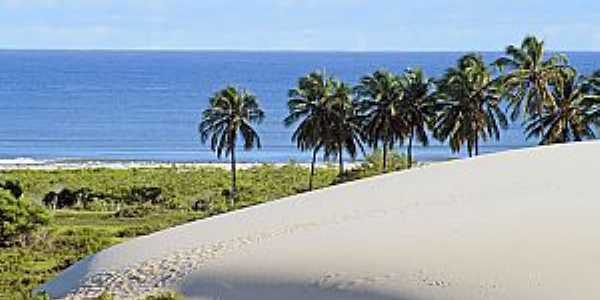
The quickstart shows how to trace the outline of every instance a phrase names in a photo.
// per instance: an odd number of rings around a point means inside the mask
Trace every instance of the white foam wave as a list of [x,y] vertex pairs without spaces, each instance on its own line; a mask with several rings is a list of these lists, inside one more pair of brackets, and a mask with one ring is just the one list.
[[0,165],[42,165],[48,163],[48,161],[25,157],[19,157],[15,158],[8,158],[0,159]]

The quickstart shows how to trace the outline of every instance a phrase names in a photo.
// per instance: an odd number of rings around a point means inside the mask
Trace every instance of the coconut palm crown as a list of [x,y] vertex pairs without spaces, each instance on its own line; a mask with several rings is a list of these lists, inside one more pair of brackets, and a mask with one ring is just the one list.
[[556,105],[547,108],[528,120],[525,125],[525,130],[528,138],[536,137],[540,138],[539,144],[543,145],[557,143],[564,143],[574,141],[581,141],[587,138],[596,138],[593,126],[599,127],[600,123],[600,91],[596,85],[597,74],[590,77],[579,76],[575,73],[571,72],[562,72],[562,80],[556,82],[551,90],[552,96],[556,103]]
[[289,127],[295,124],[298,124],[292,135],[292,140],[301,151],[311,150],[312,154],[311,167],[309,179],[309,190],[313,190],[313,180],[315,169],[315,165],[317,154],[329,139],[330,113],[328,109],[328,102],[333,92],[333,83],[332,79],[326,76],[325,72],[316,71],[309,74],[299,79],[297,87],[288,91],[288,106],[289,114],[284,120],[285,127]]
[[544,47],[544,42],[533,36],[526,36],[520,46],[511,45],[506,48],[505,55],[494,62],[494,65],[503,73],[498,79],[506,92],[504,96],[508,99],[512,109],[511,118],[516,121],[523,113],[527,117],[532,117],[542,112],[545,107],[551,107],[555,105],[554,95],[551,91],[551,85],[556,81],[561,79],[560,73],[567,69],[571,69],[568,65],[568,58],[563,54],[553,54],[547,57]]
[[434,131],[434,136],[442,141],[448,140],[452,151],[456,152],[460,151],[461,146],[466,143],[469,156],[479,155],[479,140],[500,139],[500,129],[507,128],[508,122],[499,104],[501,97],[500,91],[493,80],[489,71],[481,56],[477,54],[467,54],[459,59],[456,67],[448,69],[438,84],[438,90],[436,94],[439,112]]
[[359,153],[364,154],[364,147],[362,142],[364,138],[361,119],[358,108],[355,104],[352,88],[345,83],[334,78],[332,81],[333,88],[332,93],[328,98],[326,104],[329,113],[327,115],[330,129],[325,136],[324,147],[326,159],[337,157],[339,165],[339,174],[342,175],[344,171],[344,161],[343,156],[344,152],[348,153],[351,158],[355,159]]
[[260,137],[251,124],[260,124],[263,120],[265,114],[260,108],[256,97],[245,89],[239,89],[233,86],[229,86],[224,89],[217,92],[209,99],[209,107],[203,111],[201,121],[198,129],[202,143],[210,142],[210,148],[217,153],[219,160],[223,154],[231,159],[231,170],[232,180],[230,197],[232,206],[237,191],[236,186],[236,148],[238,141],[241,137],[245,151],[261,147]]
[[422,69],[418,68],[413,70],[407,70],[401,75],[399,80],[402,87],[403,95],[400,104],[400,109],[408,141],[407,151],[408,167],[412,168],[413,157],[412,153],[413,143],[415,140],[425,146],[429,145],[429,138],[427,132],[433,125],[436,115],[436,106],[434,98],[432,95],[434,81],[426,76]]
[[358,99],[357,107],[363,117],[363,131],[368,145],[374,148],[378,148],[380,142],[383,147],[383,171],[387,171],[387,155],[389,150],[392,149],[396,141],[403,139],[406,130],[398,110],[403,95],[403,91],[398,77],[390,72],[383,70],[378,70],[372,74],[362,77],[359,84],[355,89]]

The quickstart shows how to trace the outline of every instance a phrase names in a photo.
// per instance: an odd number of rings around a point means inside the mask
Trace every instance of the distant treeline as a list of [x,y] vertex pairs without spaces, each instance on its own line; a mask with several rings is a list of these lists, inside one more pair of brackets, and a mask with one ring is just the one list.
[[[297,86],[288,92],[289,115],[284,120],[285,126],[295,126],[292,140],[301,151],[312,151],[310,179],[311,189],[315,162],[319,153],[326,159],[338,159],[340,175],[344,172],[344,152],[354,159],[366,146],[383,149],[382,170],[387,170],[387,152],[397,145],[406,147],[409,168],[412,163],[412,149],[414,142],[427,146],[431,137],[448,144],[453,152],[458,152],[465,146],[469,156],[478,155],[480,142],[492,139],[500,140],[502,130],[507,128],[510,121],[522,121],[527,139],[538,139],[540,144],[562,143],[595,138],[595,129],[600,127],[600,70],[588,75],[580,75],[569,63],[567,56],[563,54],[545,55],[543,41],[528,35],[519,46],[508,46],[504,54],[490,64],[485,63],[480,54],[470,53],[463,56],[439,78],[428,78],[420,68],[408,69],[399,75],[382,69],[361,78],[355,87],[321,71],[313,72],[299,79]],[[251,125],[261,123],[265,114],[252,93],[244,89],[230,86],[218,92],[210,99],[209,108],[204,111],[199,127],[201,139],[220,157],[224,154],[232,159],[232,201],[236,191],[235,152],[236,144],[240,140],[247,151],[261,146],[259,135]]]

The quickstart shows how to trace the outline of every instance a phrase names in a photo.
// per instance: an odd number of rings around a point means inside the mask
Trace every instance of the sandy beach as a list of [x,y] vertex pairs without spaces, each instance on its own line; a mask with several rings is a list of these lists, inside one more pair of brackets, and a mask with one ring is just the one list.
[[459,161],[445,162],[341,185],[191,223],[123,243],[82,260],[42,287],[54,297],[75,299],[107,289],[123,299],[132,299],[158,289],[174,289],[189,299],[467,299],[594,299],[600,295],[600,286],[595,283],[600,276],[600,236],[598,232],[600,203],[594,188],[600,168],[600,142],[589,142],[512,151]]

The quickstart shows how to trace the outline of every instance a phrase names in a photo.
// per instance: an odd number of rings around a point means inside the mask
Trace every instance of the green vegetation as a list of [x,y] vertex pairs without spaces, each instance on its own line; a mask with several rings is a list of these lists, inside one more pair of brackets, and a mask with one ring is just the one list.
[[427,77],[421,69],[409,70],[400,75],[381,70],[362,78],[359,85],[355,89],[357,96],[357,102],[362,120],[363,136],[371,147],[377,149],[380,141],[383,145],[383,171],[387,170],[386,159],[388,151],[392,149],[396,143],[402,144],[405,140],[408,140],[407,150],[408,168],[412,166],[413,158],[412,151],[415,140],[426,146],[430,143],[427,131],[432,125],[435,118],[435,103],[432,92],[433,84],[433,79]]
[[329,118],[330,124],[327,130],[329,133],[329,137],[326,141],[324,149],[324,158],[327,160],[332,157],[338,158],[339,167],[339,176],[343,176],[344,172],[344,164],[343,153],[348,153],[353,160],[356,158],[359,150],[364,154],[365,152],[362,142],[363,138],[362,124],[354,100],[351,87],[343,82],[333,78],[332,84],[333,88],[332,94],[328,101],[327,105],[330,112]]
[[[361,79],[356,88],[322,72],[313,72],[299,79],[297,87],[288,92],[289,115],[283,120],[286,126],[297,126],[291,139],[301,151],[312,151],[311,170],[292,164],[281,167],[261,165],[238,172],[236,166],[236,145],[242,140],[245,151],[261,147],[259,135],[251,125],[262,122],[264,115],[255,96],[246,90],[229,87],[217,92],[211,99],[199,125],[200,138],[220,157],[224,154],[231,159],[231,173],[219,168],[170,168],[117,170],[93,169],[42,171],[21,170],[0,172],[0,299],[30,299],[30,290],[83,257],[128,239],[191,221],[338,183],[411,167],[413,142],[428,145],[430,136],[449,144],[452,151],[458,152],[466,145],[469,156],[479,154],[479,142],[499,138],[502,130],[509,125],[501,104],[507,102],[513,122],[521,116],[528,138],[540,138],[540,144],[559,143],[594,138],[600,123],[600,71],[588,76],[579,76],[563,54],[545,58],[543,42],[533,37],[526,37],[520,47],[509,45],[505,55],[488,66],[479,54],[466,54],[437,81],[427,77],[420,69],[408,70],[400,75],[385,71],[378,71]],[[344,171],[344,152],[354,158],[364,150],[363,143],[377,150],[358,168]],[[315,163],[320,152],[326,160],[338,159],[338,173],[331,167],[316,169]],[[390,152],[396,146],[402,147],[407,143],[407,158]],[[147,299],[178,299],[175,294],[162,294]],[[301,180],[309,173],[308,184]]]
[[320,150],[324,147],[327,140],[329,132],[327,131],[330,113],[327,106],[327,103],[331,93],[333,80],[322,73],[318,72],[314,72],[299,79],[297,88],[291,89],[288,93],[289,99],[288,103],[289,115],[283,120],[286,127],[299,123],[292,136],[292,140],[301,151],[312,151],[312,156],[309,180],[309,190],[313,190],[313,180],[317,155]]
[[317,153],[322,150],[326,160],[337,157],[340,177],[344,172],[344,165],[343,152],[348,153],[352,159],[356,158],[359,150],[364,154],[362,130],[357,108],[354,102],[352,88],[348,85],[334,77],[328,76],[323,72],[313,72],[299,79],[298,87],[288,91],[289,99],[288,104],[289,114],[284,120],[284,124],[289,127],[299,122],[299,124],[292,137],[292,141],[303,151],[313,150],[311,169],[313,171]]
[[226,157],[229,156],[231,160],[231,180],[232,178],[230,197],[232,207],[237,191],[236,166],[236,147],[238,139],[241,137],[244,142],[244,149],[249,150],[261,147],[260,139],[257,133],[252,127],[252,123],[261,123],[264,118],[264,113],[259,107],[256,97],[245,90],[239,90],[230,86],[216,93],[209,101],[210,107],[203,112],[202,116],[202,120],[199,125],[199,131],[202,142],[205,143],[210,139],[210,148],[217,153],[217,157],[221,157],[224,151]]
[[[540,138],[540,144],[560,143],[595,138],[595,129],[600,128],[600,70],[589,76],[579,76],[574,68],[569,65],[567,55],[555,54],[546,59],[543,41],[528,35],[519,46],[508,46],[504,55],[488,66],[480,54],[470,53],[458,58],[456,66],[449,68],[438,81],[427,77],[420,68],[410,69],[399,75],[384,70],[380,70],[361,78],[357,86],[353,87],[323,72],[313,72],[299,79],[297,86],[288,92],[288,103],[289,115],[283,120],[286,126],[297,126],[291,139],[301,151],[312,151],[312,163],[313,167],[319,152],[323,152],[324,159],[339,158],[340,177],[343,173],[343,154],[348,153],[353,159],[364,143],[374,149],[383,146],[382,171],[387,169],[386,161],[387,153],[396,146],[402,147],[407,144],[408,168],[412,165],[412,148],[415,141],[427,147],[430,135],[442,142],[447,142],[453,152],[459,152],[465,146],[470,157],[479,155],[480,143],[491,139],[500,140],[502,131],[508,128],[509,122],[504,109],[507,105],[513,122],[521,118],[527,138]],[[312,171],[309,180],[309,188],[312,181]]]
[[358,103],[359,111],[363,116],[364,135],[369,146],[379,150],[379,143],[383,143],[382,152],[382,170],[387,172],[387,159],[388,153],[402,136],[402,131],[398,124],[401,123],[398,119],[400,115],[397,109],[402,98],[402,88],[395,74],[381,70],[373,73],[362,78],[359,85],[354,89],[360,100]]
[[22,245],[29,239],[31,234],[39,228],[48,224],[50,220],[50,216],[46,210],[38,204],[32,202],[26,199],[17,199],[8,191],[0,189],[0,246]]
[[554,54],[548,57],[545,55],[544,42],[532,36],[527,36],[520,46],[508,45],[505,55],[497,60],[494,64],[502,73],[496,80],[503,89],[502,95],[512,109],[511,118],[515,120],[524,114],[523,124],[528,138],[539,138],[541,144],[563,143],[595,138],[595,134],[591,126],[600,127],[600,113],[599,109],[600,97],[600,72],[598,71],[588,76],[580,76],[574,68],[570,66],[567,56],[563,54]]
[[[215,167],[189,168],[158,168],[114,170],[110,169],[90,169],[43,171],[39,170],[20,170],[0,172],[0,179],[19,181],[24,189],[23,197],[16,203],[23,205],[30,202],[22,199],[44,199],[49,193],[62,194],[66,200],[60,200],[66,206],[62,209],[50,210],[53,218],[51,223],[41,228],[37,226],[20,243],[0,248],[0,299],[27,299],[22,295],[29,295],[31,289],[41,284],[80,259],[115,244],[137,236],[144,235],[180,224],[299,193],[308,189],[308,184],[303,179],[308,172],[307,168],[292,163],[284,166],[262,165],[239,171],[239,192],[236,196],[235,208],[228,205],[229,178],[227,170]],[[317,168],[314,177],[314,187],[320,188],[341,182],[379,174],[381,159],[380,153],[369,158],[360,168],[351,170],[339,179],[335,168],[329,167]],[[396,170],[406,167],[406,161],[402,156],[392,155],[389,162]],[[1,191],[2,199],[6,198],[15,204],[14,197],[7,192]],[[2,204],[0,208],[13,206]]]
[[0,189],[1,189],[5,190],[11,193],[14,198],[18,199],[22,196],[23,192],[22,188],[19,182],[17,181],[3,181],[5,182],[0,182]]
[[411,168],[414,161],[412,151],[414,141],[420,142],[424,146],[428,146],[429,142],[429,138],[427,134],[427,129],[431,128],[433,122],[436,116],[436,107],[432,91],[433,87],[433,79],[427,77],[421,69],[418,68],[414,70],[408,70],[400,76],[399,80],[403,91],[400,106],[402,110],[400,114],[403,120],[403,124],[404,136],[408,139],[407,152],[408,168]]
[[28,244],[0,249],[0,299],[11,299],[18,298],[17,294],[27,294],[31,289],[46,281],[56,274],[82,258],[130,238],[151,233],[163,229],[204,217],[202,213],[166,210],[157,212],[142,218],[118,218],[111,212],[95,212],[60,210],[54,213],[54,222],[33,236]]
[[143,299],[146,300],[181,300],[185,299],[181,296],[173,292],[163,292],[156,295],[151,295]]
[[98,298],[97,300],[114,300],[114,296],[111,294],[107,292],[103,292]]
[[593,138],[595,134],[592,125],[599,126],[600,122],[596,105],[598,101],[598,96],[587,91],[598,88],[590,78],[579,77],[574,73],[566,72],[561,74],[561,83],[554,88],[551,92],[555,101],[556,109],[544,110],[527,120],[525,124],[525,130],[528,137],[539,137],[541,144],[563,143],[572,140],[582,140],[588,138]]
[[434,132],[435,137],[443,141],[448,140],[452,151],[460,151],[461,145],[466,144],[469,156],[479,155],[479,144],[480,140],[486,141],[490,138],[500,139],[500,129],[508,128],[508,122],[500,106],[501,96],[497,85],[481,56],[476,54],[467,54],[458,61],[456,67],[448,69],[439,84],[438,93],[440,111]]

